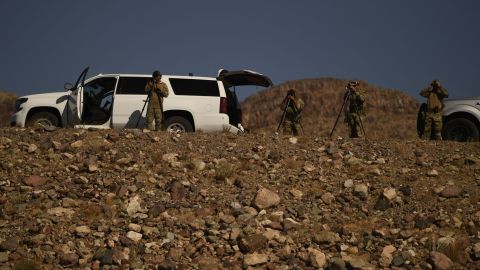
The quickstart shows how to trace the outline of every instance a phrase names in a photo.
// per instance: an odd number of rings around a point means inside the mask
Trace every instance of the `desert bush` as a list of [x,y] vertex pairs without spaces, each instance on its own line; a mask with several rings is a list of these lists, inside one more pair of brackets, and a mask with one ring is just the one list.
[[91,203],[87,203],[81,207],[81,209],[79,213],[81,219],[89,221],[92,221],[98,219],[103,213],[102,208],[96,204]]
[[221,162],[216,166],[215,171],[215,177],[213,177],[217,180],[224,180],[232,176],[235,172],[235,167],[231,164],[227,162],[223,161],[225,162]]
[[303,166],[303,162],[298,160],[296,160],[292,158],[285,160],[285,167],[288,169],[294,170],[299,169]]
[[39,270],[41,269],[40,265],[36,262],[28,259],[21,259],[14,264],[13,269],[14,270]]
[[449,245],[443,250],[439,250],[442,252],[455,262],[459,263],[463,263],[467,261],[468,259],[468,255],[466,251],[469,245],[469,239],[466,237],[460,237],[456,239]]

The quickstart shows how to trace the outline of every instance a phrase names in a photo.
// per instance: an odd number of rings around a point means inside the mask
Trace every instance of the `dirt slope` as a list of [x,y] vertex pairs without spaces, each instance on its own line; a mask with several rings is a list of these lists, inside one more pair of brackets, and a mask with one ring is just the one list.
[[[293,88],[297,90],[306,103],[302,123],[307,133],[313,135],[327,135],[332,128],[341,106],[346,85],[349,81],[331,78],[324,78],[320,79],[310,79],[287,82],[249,97],[242,104],[245,126],[254,130],[265,127],[270,130],[275,130],[281,116],[281,109],[279,105],[285,96],[288,89]],[[371,138],[388,138],[411,139],[416,137],[416,116],[418,105],[416,100],[411,96],[400,91],[379,88],[361,81],[360,87],[366,95],[366,106],[367,116],[363,121],[367,136]],[[341,118],[337,135],[342,136],[347,136],[346,125]]]
[[0,129],[0,269],[59,269],[63,268],[106,269],[267,269],[479,269],[480,258],[480,143],[463,144],[452,142],[424,142],[417,140],[341,140],[331,141],[311,136],[295,139],[285,138],[275,139],[262,133],[239,136],[224,133],[214,134],[184,134],[176,136],[165,133],[144,133],[140,131],[87,131],[64,129],[48,132],[42,130]]

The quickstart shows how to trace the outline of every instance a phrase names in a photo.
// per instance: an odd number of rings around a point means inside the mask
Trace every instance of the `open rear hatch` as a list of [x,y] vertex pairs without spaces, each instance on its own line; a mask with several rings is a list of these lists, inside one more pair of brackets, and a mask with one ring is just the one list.
[[266,76],[262,74],[252,71],[248,70],[230,71],[222,69],[219,70],[217,79],[222,81],[230,86],[244,86],[248,85],[257,86],[269,87],[273,86],[272,80]]
[[267,76],[253,71],[247,70],[231,71],[220,69],[218,73],[217,80],[222,81],[225,87],[226,97],[226,112],[229,117],[229,124],[237,128],[242,131],[244,131],[242,124],[242,113],[238,99],[236,93],[236,86],[256,86],[269,87],[273,86],[272,81]]

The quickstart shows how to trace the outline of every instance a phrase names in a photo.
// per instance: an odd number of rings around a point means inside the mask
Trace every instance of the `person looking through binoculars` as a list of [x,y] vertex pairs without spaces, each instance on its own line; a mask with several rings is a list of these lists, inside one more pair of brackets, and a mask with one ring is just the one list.
[[283,112],[282,118],[280,122],[279,127],[283,127],[283,134],[294,135],[294,136],[303,135],[303,130],[302,126],[300,122],[301,117],[301,113],[304,107],[304,102],[299,96],[298,98],[296,92],[293,88],[287,91],[287,95],[284,99],[281,105]]
[[365,98],[359,89],[359,82],[353,81],[347,85],[346,89],[347,91],[344,95],[344,100],[349,104],[345,108],[345,121],[348,125],[349,129],[349,138],[358,138],[361,130],[363,131],[363,126],[361,116],[365,116],[364,107]]
[[155,130],[159,131],[164,129],[163,121],[164,123],[163,110],[163,98],[168,97],[169,93],[167,85],[161,81],[162,75],[158,70],[153,72],[152,78],[153,79],[146,84],[145,89],[148,95],[148,105],[146,117],[147,125],[148,130],[154,130],[153,125],[153,121],[155,121]]
[[435,80],[431,82],[430,86],[421,91],[420,95],[427,98],[423,136],[424,139],[438,140],[442,140],[442,113],[444,105],[443,103],[443,99],[448,97],[448,91],[442,86],[438,80]]

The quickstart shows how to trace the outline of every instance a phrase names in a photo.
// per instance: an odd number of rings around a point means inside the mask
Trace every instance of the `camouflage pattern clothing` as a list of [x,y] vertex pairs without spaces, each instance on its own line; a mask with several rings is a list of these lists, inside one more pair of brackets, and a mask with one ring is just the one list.
[[425,126],[423,136],[424,139],[442,140],[441,134],[442,130],[442,121],[443,99],[448,97],[448,93],[446,89],[441,86],[439,82],[436,80],[431,83],[431,85],[420,92],[420,95],[427,98],[427,109],[425,117]]
[[[300,121],[301,117],[301,113],[304,107],[304,101],[300,98],[293,96],[288,107],[286,108],[286,112],[285,119],[283,123],[283,134],[293,134],[294,136],[303,135],[303,130]],[[283,110],[289,100],[288,96],[281,104],[281,109]]]
[[[365,98],[363,94],[356,90],[349,90],[349,92],[346,92],[344,98],[348,98],[347,102],[348,106],[346,106],[345,121],[347,122],[349,129],[349,138],[358,138],[361,131],[361,116],[364,115],[364,104]],[[350,92],[350,95],[347,94]]]
[[155,120],[155,130],[159,131],[159,130],[163,129],[163,98],[168,97],[169,93],[168,88],[166,84],[160,81],[155,84],[153,80],[149,82],[145,85],[145,90],[149,95],[150,97],[147,110],[146,119],[147,123],[147,127],[149,130],[153,130],[153,120]]

